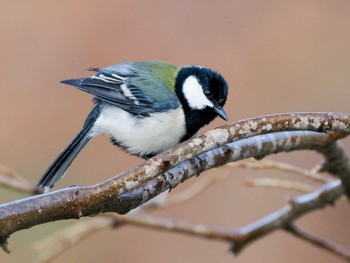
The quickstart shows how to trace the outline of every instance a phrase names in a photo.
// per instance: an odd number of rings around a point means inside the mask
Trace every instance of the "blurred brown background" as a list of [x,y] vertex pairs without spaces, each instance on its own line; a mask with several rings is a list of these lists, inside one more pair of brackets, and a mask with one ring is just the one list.
[[[0,120],[0,163],[9,166],[35,183],[50,163],[79,130],[91,107],[90,96],[59,83],[60,80],[89,75],[84,69],[91,67],[102,67],[124,61],[160,60],[181,64],[193,64],[206,66],[215,69],[224,75],[231,86],[227,108],[231,121],[254,116],[290,111],[337,111],[349,113],[350,81],[350,2],[346,0],[327,1],[105,1],[2,1],[0,12]],[[84,241],[58,258],[53,262],[233,262],[227,244],[184,236],[129,227],[117,231],[105,230]],[[273,176],[287,178],[285,174],[268,171],[232,170],[229,180],[218,183],[188,203],[152,213],[160,216],[217,226],[241,227],[277,209],[296,193],[278,189],[248,188],[243,186],[244,179],[254,176]],[[140,163],[141,159],[129,156],[110,144],[107,138],[102,137],[92,141],[73,164],[64,180],[60,181],[56,188],[72,185],[88,185],[96,183]],[[236,263],[257,262],[342,262],[339,258],[282,232],[277,232],[250,246],[234,259]],[[349,207],[348,202],[338,202],[335,208],[330,208],[310,214],[298,221],[301,225],[338,243],[350,246]],[[66,221],[43,225],[12,235],[9,241],[13,251],[10,256],[0,252],[0,262],[32,262],[35,257],[31,244],[76,221]],[[290,154],[281,154],[274,158],[310,168],[320,161],[320,156],[314,153],[301,152]],[[0,188],[1,203],[26,196]],[[223,124],[223,120],[216,120],[209,128]],[[184,188],[202,177],[184,183],[180,188]],[[201,176],[207,176],[225,171],[215,170]],[[301,180],[297,175],[289,178]]]

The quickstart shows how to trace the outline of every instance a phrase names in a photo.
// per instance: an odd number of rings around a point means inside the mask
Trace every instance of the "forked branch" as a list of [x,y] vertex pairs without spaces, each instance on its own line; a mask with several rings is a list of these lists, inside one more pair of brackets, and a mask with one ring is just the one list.
[[[343,184],[349,184],[349,163],[346,155],[340,146],[334,142],[350,134],[350,126],[349,115],[333,113],[301,113],[299,114],[286,114],[267,116],[241,121],[217,128],[194,138],[145,162],[129,171],[125,172],[95,186],[85,187],[72,187],[5,204],[0,206],[0,242],[5,248],[8,237],[14,232],[40,224],[53,221],[92,215],[107,212],[114,212],[123,214],[144,203],[160,193],[176,186],[190,177],[198,175],[205,170],[231,162],[251,157],[261,158],[267,155],[280,152],[306,149],[319,151],[325,155],[326,162],[323,169],[340,177]],[[343,193],[343,189],[350,189],[348,185],[331,183],[324,186],[330,188],[327,192],[327,197],[322,204],[315,203],[311,206],[303,206],[303,199],[298,199],[290,204],[291,212],[283,211],[288,214],[287,220],[282,222],[280,226],[286,226],[300,215],[326,205],[329,201],[334,201]],[[276,228],[276,221],[271,221],[271,225],[267,224],[266,218],[259,223],[246,227],[240,235],[247,233],[253,233],[251,239],[247,237],[243,243],[235,242],[233,250],[238,251],[246,243]],[[337,169],[332,164],[333,160],[338,156]],[[252,227],[263,227],[263,231],[251,230]],[[278,220],[273,215],[267,219]],[[321,194],[317,190],[314,194]]]

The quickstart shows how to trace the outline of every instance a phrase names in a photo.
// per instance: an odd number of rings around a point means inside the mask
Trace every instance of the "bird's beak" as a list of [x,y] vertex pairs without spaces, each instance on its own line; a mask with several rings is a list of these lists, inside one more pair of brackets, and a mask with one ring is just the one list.
[[228,118],[227,114],[223,108],[219,106],[215,106],[213,107],[215,111],[218,115],[219,116],[226,121],[228,120]]

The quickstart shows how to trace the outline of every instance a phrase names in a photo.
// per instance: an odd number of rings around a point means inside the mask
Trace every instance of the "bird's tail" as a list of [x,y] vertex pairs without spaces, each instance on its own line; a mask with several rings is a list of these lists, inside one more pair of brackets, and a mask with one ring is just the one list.
[[55,183],[63,177],[66,171],[70,165],[79,153],[89,141],[91,138],[91,133],[96,119],[98,114],[97,112],[98,108],[96,106],[95,109],[91,112],[84,125],[80,132],[76,136],[48,168],[41,178],[38,184],[38,188],[47,191],[54,186]]

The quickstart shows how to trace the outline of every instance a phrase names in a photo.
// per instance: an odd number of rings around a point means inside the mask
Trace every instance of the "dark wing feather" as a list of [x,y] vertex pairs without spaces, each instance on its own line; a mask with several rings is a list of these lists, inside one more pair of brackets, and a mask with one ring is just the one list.
[[[65,80],[61,83],[72,85],[83,91],[93,95],[98,99],[118,107],[135,115],[147,116],[151,113],[164,111],[178,107],[178,102],[175,94],[171,93],[167,87],[157,78],[142,68],[132,67],[131,64],[120,64],[113,67],[114,71],[102,69],[94,76],[86,78]],[[171,94],[164,99],[159,100],[155,94]],[[152,91],[154,95],[150,93],[150,86]]]
[[102,80],[89,77],[90,78],[74,79],[61,81],[61,83],[72,85],[83,91],[93,95],[100,100],[116,106],[136,115],[147,115],[155,111],[152,106],[152,103],[145,98],[144,99],[143,93],[132,87],[127,87],[130,92],[133,95],[130,97],[125,96],[125,91],[124,93],[120,86],[124,83],[106,82]]

